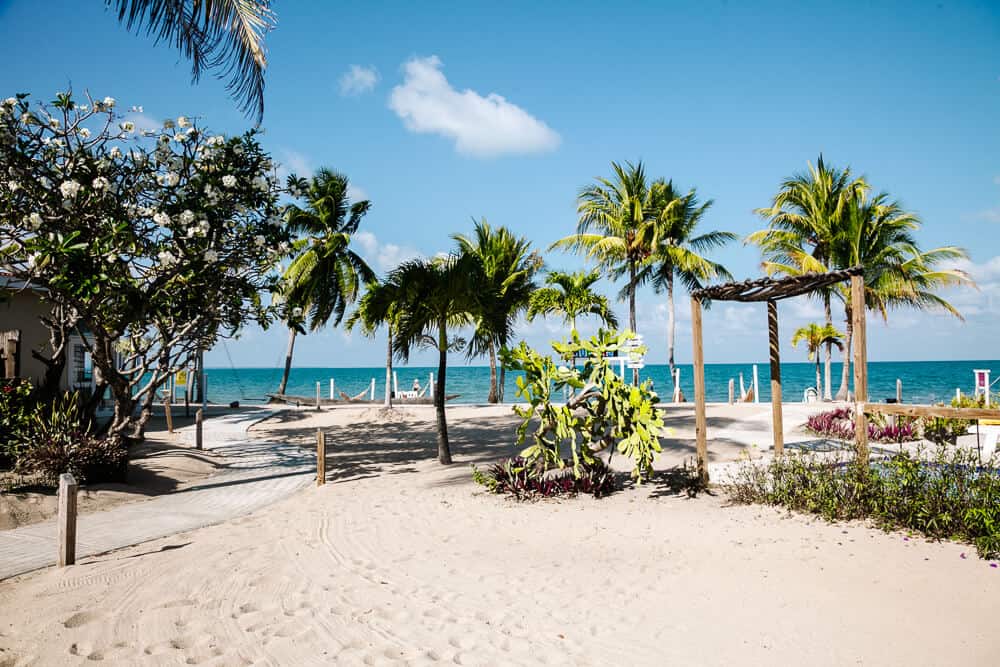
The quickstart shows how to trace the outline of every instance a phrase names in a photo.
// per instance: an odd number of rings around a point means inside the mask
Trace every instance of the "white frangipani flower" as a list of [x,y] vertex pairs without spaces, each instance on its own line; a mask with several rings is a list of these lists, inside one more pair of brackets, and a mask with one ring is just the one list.
[[218,254],[215,250],[209,249],[202,254],[206,262],[212,263],[218,261]]
[[189,138],[187,134],[178,132],[173,137],[174,141],[181,143],[185,142]]
[[79,136],[85,139],[88,139],[91,135],[91,131],[87,128],[83,127],[85,128],[79,128],[78,132]]
[[191,126],[190,120],[186,116],[181,116],[177,118],[176,124],[177,122],[177,127],[182,128],[186,128]]
[[122,130],[127,133],[132,133],[135,129],[135,124],[130,121],[124,121],[119,125]]
[[102,176],[97,176],[99,177],[95,178],[92,184],[93,189],[98,190],[104,190],[108,188],[110,184],[108,179]]
[[82,186],[75,180],[66,180],[60,186],[60,191],[64,198],[74,198],[78,193]]
[[162,266],[167,267],[172,266],[177,263],[177,258],[169,251],[162,251],[158,253],[158,258]]
[[121,150],[116,146],[110,150],[109,154],[111,158],[116,159],[121,158],[122,154]]
[[13,97],[8,97],[3,101],[3,105],[8,107],[12,107],[16,105],[17,103],[17,99]]
[[292,311],[293,317],[297,317],[295,318],[301,317],[303,313],[303,309],[300,307],[295,307]]
[[112,97],[108,96],[103,99],[103,104],[106,108],[110,109],[114,107],[117,101]]
[[195,215],[192,211],[188,209],[183,211],[180,216],[180,220],[182,224],[188,225],[192,223],[195,219]]
[[237,181],[234,175],[226,175],[222,177],[222,182],[224,186],[228,188],[232,188],[236,186]]
[[49,126],[54,129],[55,129],[59,128],[60,124],[60,122],[57,118],[51,117],[50,117],[48,123],[49,121]]
[[20,183],[14,180],[10,180],[7,184],[9,190],[13,193],[20,189]]
[[159,211],[153,215],[153,219],[156,224],[162,227],[169,225],[170,221],[170,215],[163,211]]
[[257,247],[262,247],[265,245],[266,241],[265,237],[262,235],[256,235],[254,238],[254,242]]

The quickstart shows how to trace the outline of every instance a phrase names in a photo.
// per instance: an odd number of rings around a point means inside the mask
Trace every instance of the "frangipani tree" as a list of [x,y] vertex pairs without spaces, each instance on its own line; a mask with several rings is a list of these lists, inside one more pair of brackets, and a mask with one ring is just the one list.
[[114,98],[76,100],[67,92],[49,104],[31,104],[26,94],[0,102],[0,162],[6,169],[0,191],[0,270],[44,291],[46,300],[67,313],[72,329],[88,332],[85,339],[100,377],[100,391],[110,387],[115,407],[109,433],[114,436],[140,435],[158,386],[196,354],[250,321],[268,325],[272,312],[263,294],[277,286],[276,263],[288,249],[288,235],[281,219],[273,164],[252,133],[230,138],[210,134],[188,116],[166,121],[161,131],[137,133],[134,125],[119,115]]

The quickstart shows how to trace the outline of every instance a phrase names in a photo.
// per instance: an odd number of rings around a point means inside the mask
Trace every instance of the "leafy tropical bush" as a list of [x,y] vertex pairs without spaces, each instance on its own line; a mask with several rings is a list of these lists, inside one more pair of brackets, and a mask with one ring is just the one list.
[[17,459],[23,437],[29,428],[35,411],[35,405],[31,397],[32,389],[31,385],[27,380],[14,379],[0,381],[0,468],[10,467]]
[[844,460],[835,461],[810,455],[777,457],[766,466],[744,465],[726,491],[734,502],[770,504],[819,515],[828,520],[871,519],[884,529],[909,528],[935,539],[958,538],[973,542],[982,558],[1000,557],[1000,472],[996,468],[996,458],[987,466],[979,466],[976,452],[939,446],[929,457],[923,451],[898,453],[880,462],[874,462],[866,468]]
[[581,463],[579,475],[573,475],[568,461],[564,462],[564,468],[551,474],[538,477],[533,466],[523,457],[513,457],[493,464],[484,472],[473,466],[473,479],[493,493],[513,495],[520,499],[536,496],[545,497],[583,493],[601,497],[614,491],[615,487],[613,473],[602,460],[596,459],[591,463]]
[[[664,423],[654,408],[654,396],[649,381],[639,386],[628,385],[614,373],[606,357],[624,351],[633,335],[601,330],[595,337],[582,342],[574,330],[570,343],[552,343],[560,358],[572,358],[579,351],[588,354],[582,369],[559,366],[549,357],[543,356],[522,342],[517,348],[501,350],[501,357],[506,367],[524,372],[517,380],[517,396],[529,402],[527,407],[515,406],[514,410],[523,420],[517,430],[517,445],[524,445],[530,433],[531,441],[506,468],[491,477],[477,472],[476,479],[490,488],[513,493],[524,484],[536,488],[563,484],[575,491],[603,494],[611,479],[602,472],[607,466],[597,455],[607,450],[609,463],[615,452],[632,459],[634,466],[631,475],[640,481],[651,473],[653,457],[661,450],[657,437]],[[571,388],[573,394],[565,404],[555,404],[552,398]],[[572,485],[553,481],[572,476]],[[552,470],[568,470],[567,475],[551,475]]]
[[124,481],[127,462],[127,451],[121,438],[113,437],[100,438],[94,435],[90,424],[81,413],[79,395],[74,393],[57,400],[50,406],[34,414],[29,427],[22,437],[16,468],[18,474],[35,477],[41,484],[52,485],[57,483],[59,475],[65,472],[73,474],[79,482]]

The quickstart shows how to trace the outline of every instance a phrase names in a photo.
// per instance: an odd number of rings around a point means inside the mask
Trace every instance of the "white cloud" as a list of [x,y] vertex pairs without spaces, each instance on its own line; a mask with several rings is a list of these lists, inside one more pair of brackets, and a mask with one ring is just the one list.
[[413,248],[390,243],[381,243],[373,233],[366,231],[362,231],[353,235],[352,240],[358,244],[360,253],[373,268],[381,272],[386,272],[395,268],[404,261],[421,257],[421,253]]
[[554,150],[560,142],[560,136],[547,125],[497,93],[489,93],[485,97],[470,89],[460,91],[453,88],[441,71],[442,63],[435,55],[427,58],[414,58],[404,64],[404,83],[393,87],[388,106],[404,121],[405,126],[413,132],[437,134],[454,140],[456,149],[460,153],[480,157],[544,152]]
[[158,121],[143,113],[131,112],[125,115],[125,119],[133,123],[137,131],[142,132],[160,132],[163,128],[162,121]]
[[295,151],[286,149],[282,149],[279,153],[280,159],[278,160],[277,173],[280,182],[283,182],[289,175],[294,174],[298,177],[303,178],[309,178],[312,174],[313,168],[308,158],[304,155]]
[[996,207],[979,212],[976,217],[985,220],[989,222],[1000,222],[1000,207]]
[[347,190],[347,198],[353,203],[368,199],[368,193],[362,188],[357,186],[349,182]]
[[373,90],[380,78],[378,71],[374,66],[364,66],[352,64],[348,70],[340,77],[339,82],[340,94],[343,96],[358,96]]

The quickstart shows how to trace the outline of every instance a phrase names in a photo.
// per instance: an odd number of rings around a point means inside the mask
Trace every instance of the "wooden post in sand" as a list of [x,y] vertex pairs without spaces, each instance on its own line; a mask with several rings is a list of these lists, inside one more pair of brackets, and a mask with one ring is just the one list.
[[317,380],[316,385],[315,408],[318,412],[321,408],[321,383]]
[[901,379],[897,379],[896,384],[896,400],[897,404],[902,404],[902,383]]
[[769,339],[770,361],[772,417],[773,445],[774,456],[781,456],[783,452],[783,435],[782,392],[780,373],[780,347],[778,329],[778,318],[776,300],[767,300],[767,315]]
[[196,412],[195,420],[196,432],[196,450],[203,450],[203,409],[199,408]]
[[865,404],[868,400],[867,379],[866,315],[865,304],[864,278],[855,274],[851,279],[851,297],[854,355],[855,430],[856,446],[856,458],[859,463],[866,466],[869,458],[869,447]]
[[326,473],[325,466],[326,447],[325,444],[325,433],[320,429],[318,429],[316,435],[317,476],[316,480],[317,486],[324,485]]
[[735,380],[730,377],[728,385],[728,401],[730,405],[734,404],[735,388]]
[[696,446],[696,461],[698,481],[701,486],[707,486],[709,482],[709,477],[707,465],[707,446],[704,365],[702,330],[702,314],[701,301],[693,296],[691,300],[692,318],[693,363],[695,406]]
[[62,473],[59,479],[58,502],[58,519],[57,523],[58,535],[58,565],[61,567],[75,564],[75,558],[77,509],[77,499],[78,485],[74,477],[68,473]]
[[168,389],[164,396],[164,402],[163,402],[168,433],[173,433],[173,426],[171,408],[171,398],[172,390]]
[[330,378],[329,383],[329,397],[331,401],[335,399],[335,383],[334,378]]

